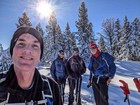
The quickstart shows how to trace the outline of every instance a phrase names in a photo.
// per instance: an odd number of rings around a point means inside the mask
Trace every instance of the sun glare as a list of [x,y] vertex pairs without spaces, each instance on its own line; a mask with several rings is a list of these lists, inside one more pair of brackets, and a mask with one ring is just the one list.
[[51,14],[53,11],[52,7],[50,3],[45,1],[41,1],[37,3],[37,5],[36,9],[39,14],[41,18],[49,18]]

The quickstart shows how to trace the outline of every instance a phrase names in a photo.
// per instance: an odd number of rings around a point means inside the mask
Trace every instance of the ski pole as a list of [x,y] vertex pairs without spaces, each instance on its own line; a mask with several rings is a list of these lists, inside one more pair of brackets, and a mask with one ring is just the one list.
[[61,95],[62,101],[64,104],[64,95],[63,91],[64,87],[64,84],[62,84],[60,85]]
[[127,94],[128,105],[130,105],[129,95]]
[[130,93],[128,85],[125,81],[121,80],[118,80],[124,85],[119,87],[123,90],[123,91],[126,96],[124,100],[125,103],[127,99],[128,102],[128,105],[130,105],[130,101],[129,96]]
[[78,96],[77,98],[78,94],[78,83],[79,77],[76,81],[76,92],[75,90],[76,94],[75,92],[76,98],[76,104],[78,101]]
[[75,93],[76,97],[76,103],[78,103],[79,99],[79,92],[80,88],[79,90],[80,86],[80,79],[79,77],[76,81],[76,95]]

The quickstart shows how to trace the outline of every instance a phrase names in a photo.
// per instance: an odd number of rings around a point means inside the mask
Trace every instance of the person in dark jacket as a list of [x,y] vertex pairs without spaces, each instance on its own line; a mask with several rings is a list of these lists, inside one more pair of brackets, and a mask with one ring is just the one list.
[[69,76],[68,76],[69,92],[69,100],[68,98],[69,104],[67,105],[73,105],[74,99],[74,89],[76,93],[76,103],[77,105],[81,105],[81,90],[82,76],[86,71],[86,67],[84,62],[82,58],[79,56],[79,50],[78,48],[74,48],[73,50],[73,54],[69,59],[67,64],[68,72]]
[[67,63],[67,59],[65,59],[65,55],[63,50],[59,50],[58,55],[58,56],[53,62],[50,69],[51,71],[51,75],[54,80],[58,83],[60,92],[62,97],[62,101],[64,104],[64,93],[66,81],[68,74],[66,65]]
[[61,100],[59,91],[57,83],[48,77],[42,76],[36,68],[42,57],[43,51],[43,41],[42,37],[37,30],[31,27],[19,27],[15,32],[12,38],[10,46],[10,53],[12,57],[13,63],[10,68],[7,72],[0,73],[0,104],[3,105],[51,105],[62,105],[62,100]]
[[90,76],[88,84],[88,86],[92,85],[93,90],[94,94],[94,98],[95,98],[96,105],[109,105],[108,100],[109,96],[108,98],[108,87],[115,74],[116,70],[116,67],[114,62],[114,58],[109,54],[105,52],[100,52],[96,44],[94,43],[90,43],[89,46],[92,56],[91,57],[88,69],[90,70]]

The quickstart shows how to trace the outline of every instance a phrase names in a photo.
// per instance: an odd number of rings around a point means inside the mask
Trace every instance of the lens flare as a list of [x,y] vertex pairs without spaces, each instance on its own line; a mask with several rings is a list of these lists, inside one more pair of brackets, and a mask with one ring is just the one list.
[[51,3],[50,3],[46,1],[41,1],[37,3],[37,5],[36,9],[39,14],[40,17],[43,18],[49,18],[51,14],[53,11],[53,9]]

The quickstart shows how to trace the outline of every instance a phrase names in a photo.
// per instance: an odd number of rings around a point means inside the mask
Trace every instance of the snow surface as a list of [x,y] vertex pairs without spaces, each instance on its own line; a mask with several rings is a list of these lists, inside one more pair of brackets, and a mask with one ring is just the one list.
[[[112,105],[128,105],[127,100],[125,103],[124,101],[125,95],[124,95],[122,90],[118,87],[121,86],[123,85],[118,81],[121,79],[128,83],[128,84],[130,91],[129,100],[130,98],[130,104],[133,105],[140,105],[140,93],[138,92],[136,87],[133,81],[133,78],[140,78],[140,62],[125,61],[121,61],[119,62],[115,62],[117,67],[116,74],[109,87],[109,104]],[[94,100],[93,93],[92,89],[91,88],[87,88],[87,83],[89,76],[89,70],[87,70],[85,74],[83,76],[82,86],[81,95],[82,101],[82,105],[96,105]],[[40,65],[39,69],[40,73],[46,76],[50,76],[50,71],[48,67],[41,67]],[[69,104],[68,103],[68,95],[69,89],[68,84],[66,84],[65,93],[65,105]]]

